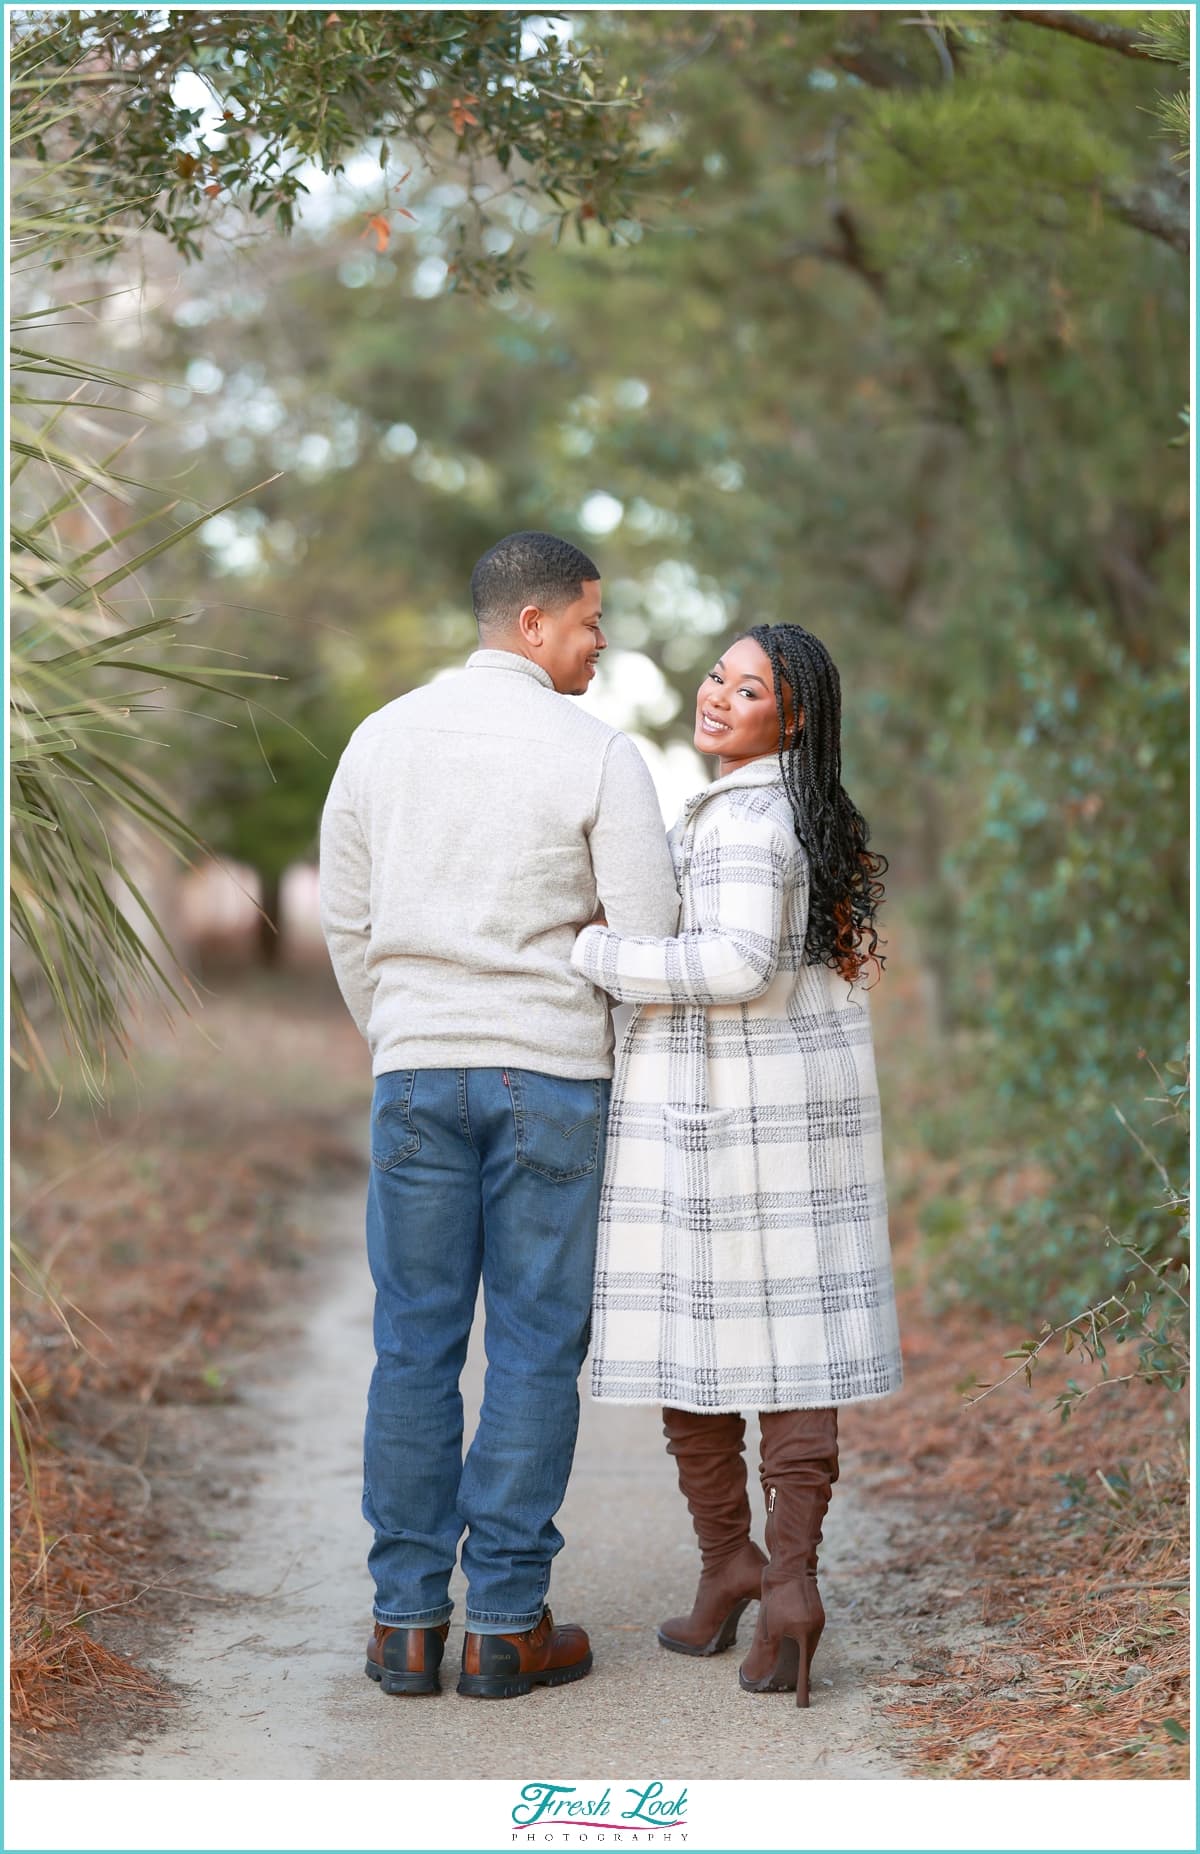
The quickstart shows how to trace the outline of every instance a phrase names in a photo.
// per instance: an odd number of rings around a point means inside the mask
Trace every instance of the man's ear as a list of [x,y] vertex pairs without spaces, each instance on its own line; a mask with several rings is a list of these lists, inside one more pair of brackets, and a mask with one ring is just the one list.
[[541,609],[533,604],[522,608],[518,617],[517,626],[523,641],[534,648],[540,648],[545,640],[543,621],[544,615]]

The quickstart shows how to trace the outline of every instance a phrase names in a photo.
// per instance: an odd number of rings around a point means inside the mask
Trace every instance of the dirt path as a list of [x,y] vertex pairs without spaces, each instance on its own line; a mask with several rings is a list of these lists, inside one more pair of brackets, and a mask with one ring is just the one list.
[[[361,1649],[369,1628],[370,1588],[364,1562],[367,1532],[358,1510],[361,1419],[371,1362],[370,1291],[361,1241],[361,1199],[354,1191],[319,1206],[331,1242],[303,1340],[270,1354],[246,1389],[242,1451],[231,1461],[229,1412],[202,1413],[204,1471],[229,1485],[230,1497],[213,1508],[213,1528],[228,1538],[216,1602],[198,1604],[159,1667],[184,1693],[167,1729],[105,1755],[92,1774],[110,1778],[519,1778],[536,1767],[552,1729],[557,1768],[586,1777],[639,1768],[649,1741],[662,1768],[686,1778],[890,1778],[918,1774],[900,1755],[912,1742],[885,1717],[886,1676],[924,1650],[962,1645],[965,1623],[932,1620],[912,1577],[888,1576],[919,1520],[880,1489],[868,1491],[848,1458],[828,1522],[822,1585],[830,1622],[816,1666],[813,1708],[800,1715],[786,1696],[746,1696],[737,1688],[737,1653],[700,1661],[664,1654],[653,1642],[653,1622],[688,1601],[697,1566],[690,1528],[662,1446],[658,1416],[650,1409],[602,1410],[585,1398],[575,1472],[560,1523],[568,1543],[555,1568],[551,1597],[558,1617],[586,1622],[596,1654],[595,1673],[578,1685],[502,1705],[469,1704],[449,1689],[436,1701],[386,1700],[363,1675]],[[483,1378],[478,1326],[464,1389],[469,1413],[477,1404]],[[456,1670],[461,1644],[462,1584],[458,1577],[447,1667]]]

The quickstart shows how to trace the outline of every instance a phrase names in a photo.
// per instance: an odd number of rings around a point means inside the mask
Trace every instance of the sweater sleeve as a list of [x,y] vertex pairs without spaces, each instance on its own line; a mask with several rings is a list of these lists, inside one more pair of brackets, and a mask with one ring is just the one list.
[[784,901],[801,849],[772,820],[723,809],[697,840],[687,879],[695,925],[672,937],[637,937],[599,926],[586,927],[576,940],[572,963],[614,999],[636,1003],[669,1002],[710,1005],[744,1002],[759,996],[770,985],[778,966]]
[[337,983],[360,1033],[366,1038],[377,981],[366,971],[365,958],[370,939],[371,856],[353,798],[345,753],[335,773],[321,819],[319,889],[321,924]]
[[608,920],[618,933],[672,934],[678,925],[679,897],[655,788],[648,769],[632,740],[619,734],[609,744],[602,772],[595,815],[590,832],[590,850],[597,893]]

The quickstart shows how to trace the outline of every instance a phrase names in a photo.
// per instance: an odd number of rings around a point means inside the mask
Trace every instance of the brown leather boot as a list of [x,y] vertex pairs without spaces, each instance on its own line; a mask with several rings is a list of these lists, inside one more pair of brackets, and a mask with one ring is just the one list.
[[386,1694],[438,1694],[441,1690],[439,1672],[449,1627],[449,1622],[436,1627],[414,1627],[392,1626],[376,1623],[367,1647],[366,1674],[380,1685]]
[[576,1625],[555,1627],[550,1609],[546,1608],[538,1624],[526,1632],[509,1635],[466,1633],[463,1646],[462,1669],[457,1688],[459,1695],[492,1699],[501,1699],[528,1694],[534,1685],[557,1686],[581,1679],[591,1670],[593,1659],[586,1630]]
[[737,1414],[698,1414],[665,1407],[663,1417],[668,1453],[675,1457],[680,1487],[688,1504],[701,1550],[702,1570],[691,1614],[668,1619],[658,1626],[658,1640],[667,1650],[704,1657],[726,1650],[735,1640],[740,1617],[750,1601],[758,1599],[765,1557],[749,1537],[751,1520],[744,1455],[745,1421]]
[[821,1527],[830,1502],[832,1485],[838,1479],[837,1410],[820,1409],[761,1412],[761,1479],[767,1501],[766,1541],[770,1560],[762,1575],[762,1597],[754,1640],[739,1673],[740,1686],[753,1692],[795,1690],[797,1707],[809,1706],[809,1668],[826,1620],[816,1579]]

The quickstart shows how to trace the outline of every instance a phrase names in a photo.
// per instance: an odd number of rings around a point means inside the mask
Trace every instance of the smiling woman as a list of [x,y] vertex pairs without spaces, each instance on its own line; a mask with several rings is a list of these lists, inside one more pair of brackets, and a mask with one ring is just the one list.
[[780,685],[784,712],[784,731],[782,741],[768,655],[752,637],[738,638],[705,679],[697,695],[694,743],[702,753],[718,752],[721,777],[752,760],[791,744],[796,720],[791,686],[784,682]]
[[[825,1621],[815,1582],[817,1543],[838,1469],[837,1406],[891,1393],[901,1379],[872,1035],[864,977],[879,969],[873,920],[884,862],[866,850],[866,826],[840,784],[840,685],[821,641],[796,625],[760,627],[728,647],[697,691],[695,747],[719,759],[719,778],[687,804],[670,838],[681,894],[682,928],[671,938],[649,940],[592,924],[577,939],[573,963],[611,997],[637,1005],[616,1067],[598,1247],[593,1342],[593,1395],[606,1402],[662,1404],[666,1434],[698,1534],[705,1568],[692,1612],[660,1625],[663,1647],[701,1657],[729,1647],[747,1603],[761,1596],[758,1629],[739,1678],[747,1690],[793,1690],[808,1704],[809,1666]],[[751,1541],[742,1410],[761,1412],[761,1474],[767,1505],[768,1564]]]

